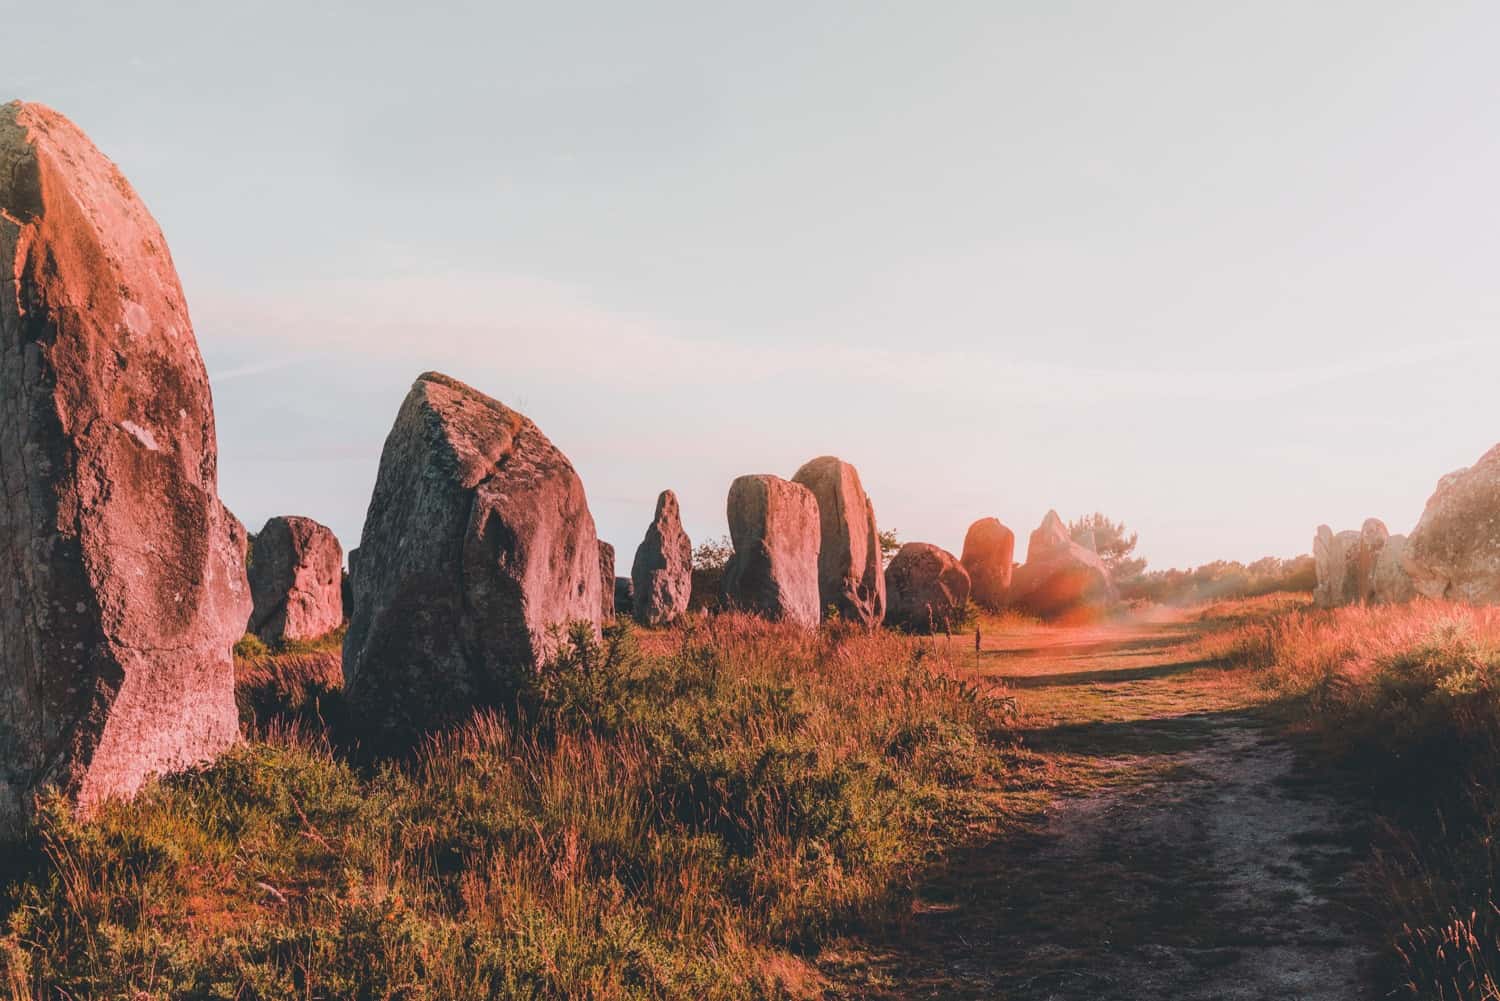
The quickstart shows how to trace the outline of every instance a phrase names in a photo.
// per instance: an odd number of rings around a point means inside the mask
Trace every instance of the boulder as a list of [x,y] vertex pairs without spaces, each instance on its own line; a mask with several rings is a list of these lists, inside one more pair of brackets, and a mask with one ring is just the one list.
[[1010,599],[1012,607],[1044,619],[1095,617],[1119,602],[1118,594],[1107,567],[1094,551],[1072,540],[1065,525],[1055,511],[1049,511],[1041,524],[1030,536],[1026,561],[1013,575]]
[[616,602],[615,549],[610,543],[599,541],[599,566],[601,593],[601,620],[607,622],[613,620],[616,614]]
[[210,388],[171,255],[155,221],[122,175],[71,122],[46,107],[18,102],[0,106],[0,250],[6,279],[0,286],[0,546],[8,558],[0,610],[0,831],[24,822],[34,792],[54,786],[86,813],[107,797],[130,795],[149,777],[210,759],[238,739],[231,650],[250,614],[243,529],[218,500],[216,435]]
[[358,553],[355,600],[344,650],[345,689],[353,712],[376,747],[398,747],[423,733],[464,720],[478,707],[501,705],[513,696],[520,678],[552,655],[569,624],[583,622],[598,633],[602,606],[598,540],[581,481],[569,461],[528,418],[455,379],[436,373],[420,375],[403,403],[384,447]]
[[1354,559],[1354,574],[1355,602],[1363,604],[1374,603],[1376,596],[1376,568],[1390,536],[1388,529],[1380,519],[1370,518],[1363,523]]
[[1400,534],[1389,536],[1380,552],[1375,565],[1373,577],[1373,602],[1380,604],[1393,604],[1411,601],[1417,595],[1412,580],[1404,565],[1404,555],[1407,544],[1407,537]]
[[914,542],[903,545],[886,570],[888,603],[887,622],[913,632],[947,631],[958,626],[971,592],[970,575],[959,560],[943,549],[926,543]]
[[808,488],[772,475],[751,475],[738,477],[729,488],[727,515],[734,551],[724,570],[723,585],[726,604],[738,609],[810,627],[820,622],[818,559],[820,540],[819,514],[816,500]]
[[961,560],[971,579],[971,598],[982,607],[993,610],[1003,607],[1008,600],[1013,578],[1015,538],[1014,533],[997,519],[991,517],[978,520],[971,525],[966,534],[962,551]]
[[315,639],[337,628],[344,622],[342,576],[343,552],[332,530],[309,518],[294,516],[272,517],[256,536],[250,553],[249,582],[254,606],[246,629],[268,643]]
[[635,554],[631,572],[634,616],[638,622],[653,627],[669,625],[687,611],[692,587],[692,544],[681,523],[678,501],[672,490],[665,490],[658,496],[654,518]]
[[1479,604],[1500,603],[1500,445],[1495,446],[1473,466],[1442,477],[1407,542],[1403,559],[1418,594]]
[[842,618],[872,629],[880,624],[885,616],[886,596],[883,556],[873,507],[854,466],[830,455],[808,461],[794,474],[793,481],[810,489],[818,505],[820,528],[819,571],[819,600],[822,613],[835,612]]
[[1340,607],[1358,601],[1360,592],[1359,571],[1360,532],[1346,531],[1335,534],[1328,525],[1320,525],[1314,540],[1313,552],[1318,581],[1314,593],[1314,603],[1321,608]]

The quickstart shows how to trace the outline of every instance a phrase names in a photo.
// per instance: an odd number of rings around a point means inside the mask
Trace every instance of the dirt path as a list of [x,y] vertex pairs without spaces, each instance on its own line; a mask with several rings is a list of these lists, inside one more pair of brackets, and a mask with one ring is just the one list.
[[1299,767],[1295,752],[1256,711],[1254,690],[1245,679],[1205,659],[1199,651],[1202,624],[1181,621],[996,636],[977,660],[976,671],[1008,679],[1020,700],[1027,746],[1035,752],[1042,783],[1055,797],[1029,833],[960,854],[923,884],[910,922],[881,941],[855,944],[833,964],[839,996],[878,998],[999,998],[1035,1001],[1170,999],[1177,1001],[1344,1001],[1375,996],[1364,983],[1369,957],[1356,930],[1347,874],[1358,816],[1337,787]]

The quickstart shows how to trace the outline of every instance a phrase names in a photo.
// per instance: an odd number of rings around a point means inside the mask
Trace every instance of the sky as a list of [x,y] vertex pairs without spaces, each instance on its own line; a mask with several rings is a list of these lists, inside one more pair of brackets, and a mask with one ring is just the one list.
[[579,469],[600,533],[627,566],[663,487],[677,491],[693,539],[724,535],[727,485],[740,473],[792,474],[806,459],[832,453],[857,465],[883,527],[957,551],[972,520],[995,515],[1024,538],[1051,507],[1068,519],[1097,509],[1130,525],[1153,568],[1308,552],[1318,523],[1351,529],[1371,515],[1408,532],[1440,475],[1473,462],[1500,438],[1500,59],[1500,5],[1484,2],[1102,2],[430,3],[1,2],[0,98],[42,101],[74,119],[121,168],[162,225],[182,278],[216,399],[222,497],[253,531],[274,514],[310,515],[357,545],[384,438],[411,380],[430,368],[458,377],[530,416]]

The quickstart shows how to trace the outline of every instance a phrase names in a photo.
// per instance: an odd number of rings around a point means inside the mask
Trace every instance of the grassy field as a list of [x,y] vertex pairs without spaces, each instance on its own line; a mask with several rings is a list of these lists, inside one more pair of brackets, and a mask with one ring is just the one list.
[[430,742],[413,762],[356,765],[338,744],[338,697],[323,649],[271,653],[246,643],[240,663],[242,707],[252,737],[211,767],[161,782],[81,823],[61,801],[48,802],[8,896],[0,955],[10,998],[766,998],[816,995],[822,978],[811,957],[832,934],[903,911],[914,872],[986,817],[986,791],[1002,783],[1011,703],[958,675],[951,656],[928,641],[834,629],[811,634],[727,614],[637,641],[629,628],[610,629],[603,644],[576,635],[565,655],[530,678],[511,713],[488,715]]
[[831,626],[813,634],[733,615],[705,616],[663,632],[612,628],[602,644],[577,635],[561,658],[528,678],[513,705],[432,740],[410,761],[371,761],[344,743],[336,638],[277,652],[245,642],[236,659],[245,743],[213,766],[167,780],[85,822],[49,801],[30,840],[9,856],[0,957],[9,998],[812,998],[999,997],[1028,999],[1355,997],[1355,981],[1415,998],[1500,999],[1500,901],[1496,897],[1500,612],[1442,604],[1317,612],[1298,594],[1180,609],[1147,608],[1120,620],[1067,628],[983,615],[972,632],[924,639]]

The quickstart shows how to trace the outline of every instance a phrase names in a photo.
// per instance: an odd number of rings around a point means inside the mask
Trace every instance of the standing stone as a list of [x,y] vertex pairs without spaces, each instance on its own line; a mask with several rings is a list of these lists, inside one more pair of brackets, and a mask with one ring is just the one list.
[[810,489],[818,505],[820,521],[819,579],[820,607],[825,615],[831,609],[843,618],[873,629],[883,621],[886,608],[886,589],[883,558],[873,506],[863,488],[856,467],[829,455],[804,463],[792,480]]
[[325,635],[343,623],[342,576],[343,554],[337,538],[329,528],[307,517],[283,516],[270,519],[255,537],[248,568],[253,606],[247,629],[267,643],[314,639]]
[[970,577],[972,585],[971,596],[975,603],[992,611],[1003,607],[1008,601],[1014,570],[1015,534],[996,518],[982,518],[973,523],[966,534],[962,551],[961,560]]
[[344,649],[345,686],[354,714],[372,737],[399,745],[426,732],[465,720],[474,709],[506,703],[525,674],[549,658],[569,624],[582,621],[598,632],[602,604],[598,540],[581,481],[569,461],[528,418],[458,381],[435,372],[419,376],[403,403],[385,443],[359,549],[354,607]]
[[914,542],[903,545],[886,570],[889,603],[888,621],[909,631],[918,632],[947,631],[958,626],[971,592],[970,575],[958,559],[939,547],[925,543]]
[[615,549],[610,543],[599,541],[599,566],[601,593],[601,615],[604,622],[612,621],[616,614],[616,604]]
[[1355,601],[1362,604],[1372,604],[1376,598],[1376,568],[1390,536],[1388,529],[1380,519],[1370,518],[1363,523],[1354,562],[1355,590]]
[[1416,590],[1424,596],[1483,604],[1500,602],[1500,445],[1495,446],[1473,466],[1442,477],[1405,547],[1404,562]]
[[1407,545],[1407,537],[1399,534],[1390,536],[1381,550],[1374,569],[1374,602],[1380,604],[1396,604],[1410,601],[1417,595],[1412,580],[1404,565],[1404,556]]
[[0,356],[0,546],[7,558],[0,610],[0,833],[24,821],[33,792],[54,785],[87,812],[106,797],[131,795],[149,777],[209,759],[238,739],[231,650],[251,610],[243,558],[244,533],[217,497],[217,455],[211,394],[182,291],[162,233],[127,181],[74,124],[44,106],[14,102],[0,107]]
[[668,625],[686,612],[691,594],[692,560],[692,544],[682,526],[677,498],[671,490],[665,490],[659,495],[653,521],[636,551],[631,572],[634,616],[640,623],[653,627]]
[[1335,534],[1328,525],[1320,525],[1315,536],[1313,552],[1317,576],[1314,598],[1316,606],[1322,608],[1341,607],[1359,600],[1359,557],[1361,532],[1346,531]]
[[1118,595],[1108,569],[1096,552],[1072,540],[1065,525],[1055,511],[1049,511],[1041,524],[1029,537],[1026,563],[1014,573],[1010,601],[1014,607],[1044,619],[1090,617],[1096,616],[1118,602]]
[[727,514],[734,551],[724,571],[723,585],[726,602],[732,607],[809,627],[816,626],[820,620],[818,562],[820,530],[817,501],[807,488],[771,475],[748,475],[735,479],[728,494]]

